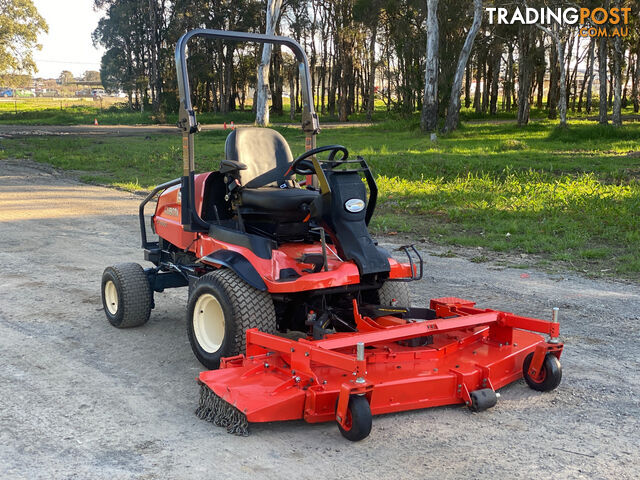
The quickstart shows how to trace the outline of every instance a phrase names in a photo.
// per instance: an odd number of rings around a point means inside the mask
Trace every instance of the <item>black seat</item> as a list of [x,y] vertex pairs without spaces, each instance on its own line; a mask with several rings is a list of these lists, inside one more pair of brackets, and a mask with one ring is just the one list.
[[234,160],[246,165],[247,169],[240,171],[240,181],[245,188],[256,188],[268,186],[278,187],[287,182],[286,173],[293,159],[290,148],[282,135],[276,131],[268,128],[243,127],[233,131],[228,135],[225,145],[226,160]]
[[258,208],[274,211],[288,211],[293,210],[302,211],[303,205],[311,203],[320,193],[315,191],[298,188],[289,188],[263,187],[254,189],[244,189],[241,193],[242,205],[247,207]]
[[284,137],[277,131],[266,128],[243,127],[233,131],[228,135],[225,145],[226,160],[234,160],[246,165],[246,169],[240,171],[240,180],[243,188],[240,193],[242,207],[249,207],[253,209],[277,212],[302,212],[303,205],[310,203],[318,196],[318,192],[293,187],[293,183],[290,179],[291,175],[288,171],[293,158],[291,151]]

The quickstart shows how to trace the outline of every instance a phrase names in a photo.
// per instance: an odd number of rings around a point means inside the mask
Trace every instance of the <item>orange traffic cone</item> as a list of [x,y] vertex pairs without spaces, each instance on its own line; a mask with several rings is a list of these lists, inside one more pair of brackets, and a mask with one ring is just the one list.
[[95,118],[94,121],[94,126],[98,126],[99,124],[97,118]]
[[226,120],[223,125],[225,131],[226,129],[227,131],[227,125]]

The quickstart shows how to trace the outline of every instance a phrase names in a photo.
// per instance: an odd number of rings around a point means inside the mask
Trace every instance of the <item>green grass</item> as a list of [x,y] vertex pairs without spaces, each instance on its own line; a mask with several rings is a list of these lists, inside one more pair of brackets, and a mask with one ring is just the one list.
[[[318,145],[336,143],[346,145],[353,155],[362,155],[370,162],[378,181],[380,196],[373,227],[378,233],[411,232],[441,244],[484,248],[473,261],[487,261],[489,252],[524,253],[594,274],[614,274],[636,279],[640,276],[640,123],[632,123],[618,129],[576,120],[565,130],[556,129],[555,122],[540,121],[523,128],[510,124],[470,124],[434,142],[419,133],[416,122],[392,120],[364,128],[326,129],[318,138]],[[29,158],[65,169],[79,171],[82,180],[134,189],[145,189],[180,175],[181,156],[180,137],[153,135],[148,137],[108,138],[29,137],[2,140],[2,155],[17,158]],[[226,131],[209,131],[199,135],[196,144],[197,170],[202,171],[215,169],[223,155]],[[299,129],[281,128],[295,155],[303,152],[304,139]]]
[[[143,112],[129,110],[126,103],[121,100],[105,99],[103,103],[91,99],[61,98],[26,98],[15,101],[0,101],[0,124],[33,125],[92,125],[96,117],[101,125],[128,125],[161,123],[174,124],[178,121],[177,112],[159,116],[154,115],[149,107]],[[245,110],[238,110],[225,114],[213,112],[198,113],[198,121],[203,124],[220,124],[233,121],[238,124],[252,124],[256,117],[249,104]],[[379,122],[389,118],[402,118],[397,114],[387,112],[385,105],[378,100],[373,117],[373,122]],[[283,107],[285,114],[279,115],[272,114],[270,119],[271,123],[291,123],[288,99],[285,99]],[[366,122],[366,116],[362,111],[349,116],[350,122]],[[318,113],[322,122],[338,122],[338,116]],[[296,113],[293,123],[299,124],[302,116]]]

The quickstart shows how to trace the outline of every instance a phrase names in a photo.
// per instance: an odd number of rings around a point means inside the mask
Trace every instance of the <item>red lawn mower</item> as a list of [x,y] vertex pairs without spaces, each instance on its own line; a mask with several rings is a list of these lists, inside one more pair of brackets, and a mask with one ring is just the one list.
[[[561,379],[559,328],[556,309],[551,322],[475,307],[473,302],[455,298],[432,299],[428,307],[411,307],[407,283],[422,278],[423,260],[412,244],[398,248],[406,260],[398,261],[372,239],[367,228],[376,206],[377,186],[365,159],[351,156],[342,145],[315,146],[319,123],[314,110],[307,58],[301,46],[291,38],[204,29],[187,32],[178,42],[176,54],[184,164],[183,177],[156,187],[139,206],[140,227],[145,259],[156,266],[144,269],[135,262],[108,267],[102,277],[102,299],[107,319],[118,328],[140,326],[150,318],[154,293],[177,287],[188,287],[187,324],[189,339],[195,356],[209,371],[200,373],[201,395],[197,415],[237,434],[247,435],[250,422],[301,419],[311,422],[336,420],[342,435],[353,441],[369,436],[374,414],[461,403],[478,412],[496,404],[499,388],[523,377],[532,388],[542,391],[556,389]],[[279,132],[266,128],[237,128],[226,137],[225,158],[216,172],[194,173],[194,137],[199,128],[191,101],[186,59],[187,42],[196,38],[280,44],[289,47],[298,58],[303,97],[302,128],[306,135],[306,152],[294,159],[286,141]],[[158,195],[158,202],[150,224],[159,241],[148,240],[144,207]],[[533,331],[551,336],[548,340]]]

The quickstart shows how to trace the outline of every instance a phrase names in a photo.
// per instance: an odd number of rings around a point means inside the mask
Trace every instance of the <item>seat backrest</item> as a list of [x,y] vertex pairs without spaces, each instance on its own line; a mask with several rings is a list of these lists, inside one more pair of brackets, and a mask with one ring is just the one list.
[[243,187],[256,188],[264,186],[279,186],[286,182],[285,175],[293,159],[291,151],[284,137],[278,132],[269,128],[241,127],[231,132],[226,139],[225,148],[225,155],[227,160],[235,160],[246,165],[248,169],[240,171],[240,179]]

